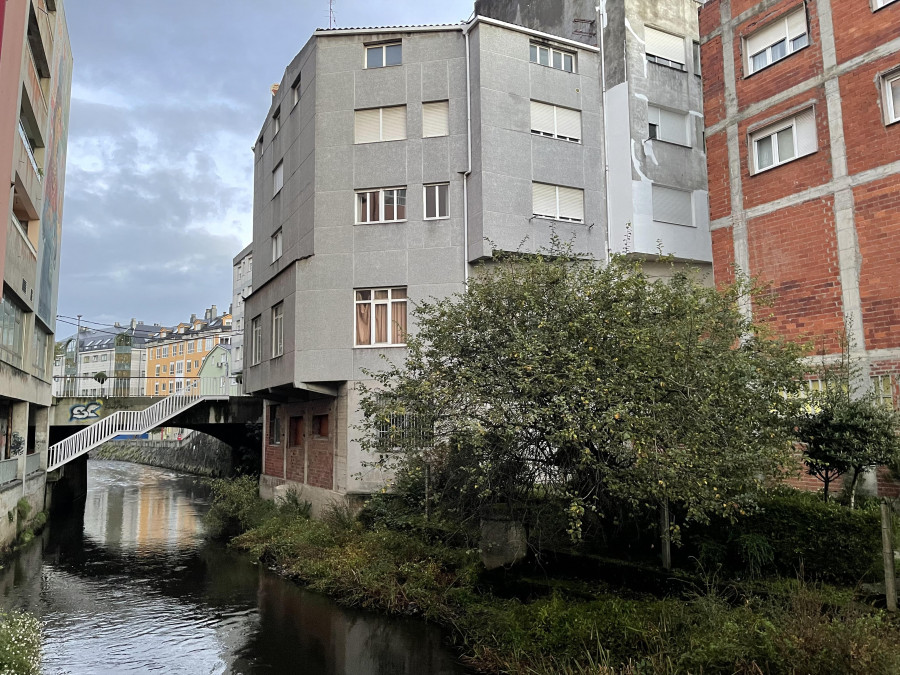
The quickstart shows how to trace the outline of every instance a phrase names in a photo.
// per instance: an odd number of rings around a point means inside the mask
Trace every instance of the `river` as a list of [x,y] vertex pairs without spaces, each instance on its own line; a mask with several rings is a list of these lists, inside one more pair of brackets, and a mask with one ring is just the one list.
[[208,490],[198,478],[163,469],[120,462],[91,460],[88,472],[88,494],[83,511],[52,521],[40,537],[0,570],[0,607],[26,609],[44,622],[42,672],[48,675],[146,673],[184,674],[261,673],[316,675],[453,675],[467,672],[456,661],[437,628],[413,619],[398,619],[347,609],[281,578],[246,558],[204,538],[202,517],[208,507]]

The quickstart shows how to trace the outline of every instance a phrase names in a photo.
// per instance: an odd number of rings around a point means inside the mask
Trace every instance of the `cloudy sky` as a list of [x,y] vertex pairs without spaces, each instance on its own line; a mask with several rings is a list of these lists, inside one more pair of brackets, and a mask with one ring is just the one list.
[[[75,332],[66,322],[78,314],[93,322],[128,321],[132,316],[149,323],[173,324],[214,304],[226,310],[231,298],[231,260],[252,238],[252,146],[270,104],[270,88],[316,27],[328,27],[328,0],[157,0],[153,2],[94,0],[74,0],[65,5],[75,63],[70,119],[57,334]],[[334,0],[337,27],[457,22],[470,16],[473,0]]]

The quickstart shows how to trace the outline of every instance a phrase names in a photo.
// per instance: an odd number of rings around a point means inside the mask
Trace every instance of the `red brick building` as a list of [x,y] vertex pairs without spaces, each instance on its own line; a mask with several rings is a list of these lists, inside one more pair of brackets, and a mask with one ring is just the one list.
[[775,293],[774,320],[780,333],[799,340],[814,340],[819,349],[836,352],[839,334],[847,319],[857,357],[866,364],[874,387],[886,404],[900,402],[900,0],[709,0],[699,10],[714,271],[717,281],[728,281],[735,267],[772,283]]

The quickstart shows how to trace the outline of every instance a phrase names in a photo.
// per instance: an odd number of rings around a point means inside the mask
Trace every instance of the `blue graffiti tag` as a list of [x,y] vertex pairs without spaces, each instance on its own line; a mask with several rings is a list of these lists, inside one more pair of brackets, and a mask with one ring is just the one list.
[[90,419],[95,419],[100,417],[99,412],[103,405],[103,403],[99,401],[95,401],[90,403],[73,405],[70,409],[70,416],[69,421],[80,421]]

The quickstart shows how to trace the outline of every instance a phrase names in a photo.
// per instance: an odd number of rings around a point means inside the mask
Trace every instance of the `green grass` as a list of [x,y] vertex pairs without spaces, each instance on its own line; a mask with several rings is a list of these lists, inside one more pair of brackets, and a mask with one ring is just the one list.
[[0,675],[39,675],[40,669],[41,627],[40,622],[32,616],[21,612],[0,612]]

